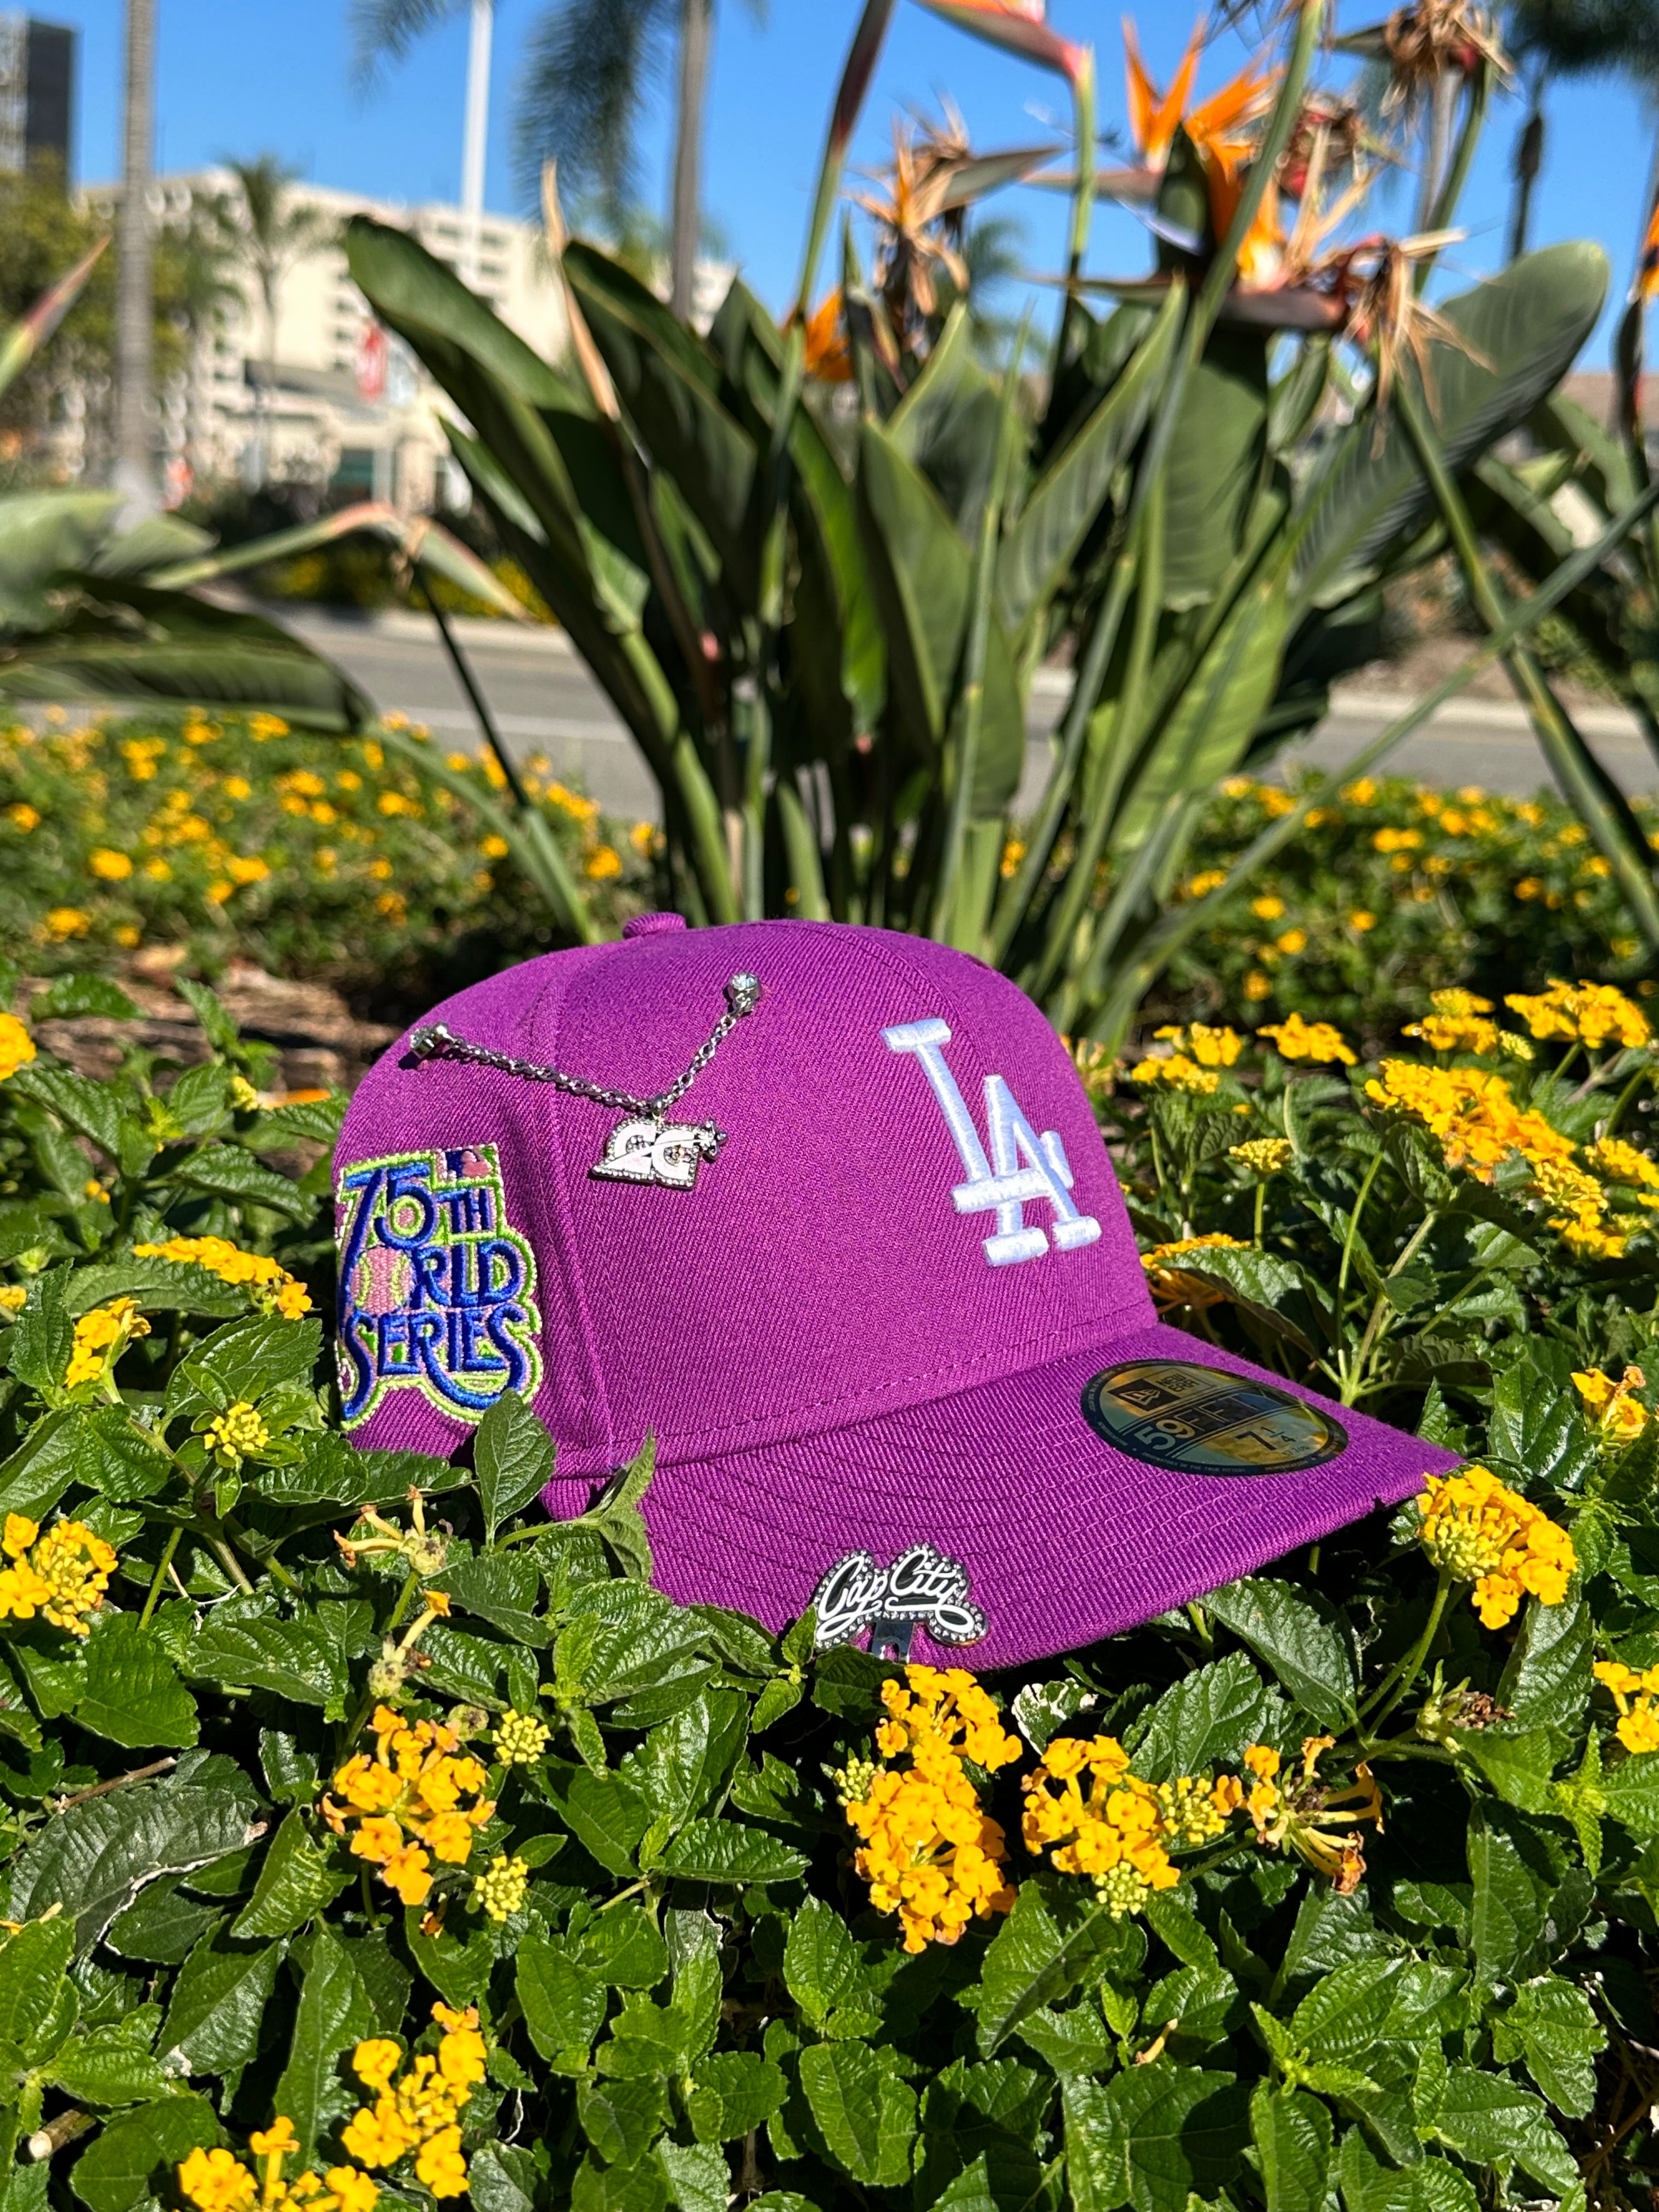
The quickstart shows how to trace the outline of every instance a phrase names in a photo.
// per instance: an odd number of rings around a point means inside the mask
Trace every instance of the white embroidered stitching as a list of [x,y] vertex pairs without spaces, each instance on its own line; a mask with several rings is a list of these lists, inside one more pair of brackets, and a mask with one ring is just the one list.
[[[1102,1236],[1098,1220],[1081,1213],[1068,1194],[1075,1180],[1058,1132],[1034,1133],[1001,1074],[987,1075],[984,1085],[991,1148],[989,1158],[942,1051],[952,1035],[945,1021],[934,1018],[884,1029],[884,1039],[892,1051],[915,1054],[930,1084],[961,1158],[968,1180],[952,1188],[952,1200],[958,1213],[995,1211],[997,1230],[982,1242],[988,1263],[994,1267],[1042,1258],[1052,1245],[1061,1252],[1085,1248]],[[1023,1206],[1046,1200],[1056,1217],[1048,1232],[1024,1220]]]

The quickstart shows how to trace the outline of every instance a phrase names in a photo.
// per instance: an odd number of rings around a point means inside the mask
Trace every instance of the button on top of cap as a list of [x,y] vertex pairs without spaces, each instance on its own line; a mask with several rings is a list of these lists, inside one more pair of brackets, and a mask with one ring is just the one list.
[[686,929],[685,919],[677,912],[649,912],[633,917],[624,925],[623,934],[625,940]]

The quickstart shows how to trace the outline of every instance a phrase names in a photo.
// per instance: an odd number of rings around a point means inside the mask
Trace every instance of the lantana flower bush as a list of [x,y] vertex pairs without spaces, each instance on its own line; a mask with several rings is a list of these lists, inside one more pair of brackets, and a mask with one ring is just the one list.
[[[504,1396],[461,1462],[358,1449],[339,1431],[324,1331],[331,1297],[328,1158],[339,1101],[268,1107],[270,1061],[193,985],[210,1059],[181,1073],[136,1049],[102,1082],[60,1066],[31,1030],[14,975],[0,1033],[0,2185],[5,2212],[362,2212],[471,2200],[486,2212],[1076,2209],[1076,2212],[1468,2212],[1510,2203],[1630,2207],[1659,2186],[1659,1920],[1658,1188],[1652,1117],[1659,1066],[1642,1002],[1564,975],[1534,989],[1421,1000],[1380,1056],[1315,1008],[1174,1023],[1121,1064],[1079,1050],[1162,1306],[1179,1325],[1462,1454],[1410,1501],[1106,1644],[995,1678],[816,1649],[810,1618],[777,1635],[715,1606],[678,1607],[651,1586],[650,1448],[568,1523],[541,1515],[553,1445],[526,1405]],[[44,1004],[123,1018],[107,981],[59,977]]]

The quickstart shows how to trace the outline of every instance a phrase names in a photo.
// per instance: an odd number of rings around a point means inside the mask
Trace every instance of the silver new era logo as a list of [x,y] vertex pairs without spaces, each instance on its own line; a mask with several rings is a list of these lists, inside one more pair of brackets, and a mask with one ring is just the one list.
[[850,1643],[866,1629],[870,1631],[869,1651],[875,1656],[889,1651],[902,1661],[908,1658],[913,1632],[920,1625],[937,1644],[951,1645],[975,1643],[986,1635],[987,1616],[970,1599],[969,1577],[962,1564],[923,1541],[908,1547],[886,1570],[878,1566],[872,1552],[861,1550],[842,1556],[822,1579],[811,1600],[816,1616],[815,1644],[820,1650]]

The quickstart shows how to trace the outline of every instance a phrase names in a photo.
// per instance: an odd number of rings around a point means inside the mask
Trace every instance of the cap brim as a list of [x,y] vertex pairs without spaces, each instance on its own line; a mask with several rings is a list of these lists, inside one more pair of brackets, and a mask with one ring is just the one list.
[[[965,1569],[971,1604],[986,1616],[982,1638],[948,1645],[915,1627],[910,1657],[986,1671],[1075,1650],[1155,1616],[1418,1491],[1425,1475],[1456,1464],[1456,1456],[1295,1386],[1172,1327],[1149,1322],[1101,1346],[906,1410],[803,1438],[659,1468],[645,1505],[661,1587],[678,1600],[738,1608],[776,1630],[806,1610],[826,1573],[850,1554],[868,1553],[879,1569],[921,1543]],[[1108,1442],[1082,1410],[1085,1390],[1102,1371],[1134,1362],[1176,1362],[1290,1395],[1328,1425],[1327,1455],[1285,1472],[1241,1464],[1224,1474],[1156,1464]],[[553,1510],[580,1510],[572,1485],[555,1484],[547,1499]]]

